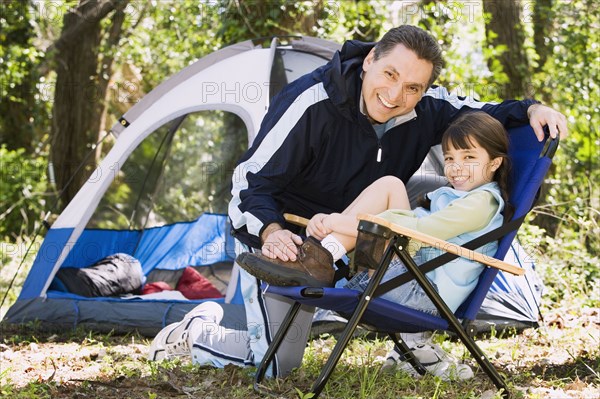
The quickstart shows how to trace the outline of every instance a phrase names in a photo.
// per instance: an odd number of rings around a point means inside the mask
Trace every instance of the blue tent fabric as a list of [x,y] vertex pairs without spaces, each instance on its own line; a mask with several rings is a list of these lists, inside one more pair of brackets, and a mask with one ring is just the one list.
[[85,229],[65,260],[62,267],[68,267],[83,268],[94,264],[108,256],[118,253],[124,253],[129,255],[133,255],[136,244],[141,235],[141,231],[137,230],[121,230]]
[[87,267],[110,255],[117,253],[125,253],[133,256],[139,260],[146,275],[156,268],[167,270],[178,270],[190,265],[197,266],[207,265],[222,261],[231,261],[232,257],[226,250],[227,241],[226,232],[226,215],[206,214],[191,222],[183,222],[157,227],[150,228],[143,231],[137,230],[117,230],[85,229],[64,262],[64,267]]
[[226,249],[226,216],[213,214],[204,214],[194,222],[184,223],[177,223],[172,225],[149,229],[145,230],[136,251],[133,255],[141,262],[144,273],[147,274],[156,268],[167,270],[179,270],[190,265],[195,266],[208,265],[223,261],[234,260],[228,256]]
[[[29,273],[18,300],[7,312],[5,319],[13,323],[21,323],[38,320],[48,326],[64,327],[82,324],[99,331],[126,331],[134,329],[148,335],[154,335],[167,324],[181,319],[185,313],[204,300],[145,300],[108,297],[98,297],[88,298],[67,292],[65,287],[56,279],[49,283],[56,263],[62,250],[67,246],[74,229],[63,228],[49,230]],[[83,268],[91,265],[108,256],[119,252],[134,256],[141,263],[144,276],[157,269],[176,271],[191,266],[209,266],[219,262],[234,263],[234,242],[229,233],[227,215],[205,213],[195,220],[141,230],[112,230],[90,229],[84,230],[61,266]],[[223,303],[223,297],[211,300]],[[49,288],[47,292],[42,292],[48,282]]]
[[58,259],[61,252],[67,243],[73,231],[73,228],[63,228],[59,229],[50,229],[45,238],[42,244],[30,271],[24,283],[18,299],[29,299],[39,297],[43,290],[53,270],[54,266]]

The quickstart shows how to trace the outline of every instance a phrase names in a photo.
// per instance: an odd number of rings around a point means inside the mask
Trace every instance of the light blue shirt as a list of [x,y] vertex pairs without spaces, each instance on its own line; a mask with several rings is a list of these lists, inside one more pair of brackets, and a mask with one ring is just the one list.
[[[453,313],[473,290],[478,282],[478,278],[484,266],[479,263],[460,257],[428,273],[427,277],[437,286],[439,293]],[[504,208],[504,203],[497,183],[491,182],[467,192],[456,190],[450,187],[442,187],[429,194],[431,201],[430,211],[422,209],[415,213],[417,217],[422,217],[430,213],[436,212],[446,207],[452,202],[476,191],[484,190],[491,193],[496,199],[499,205],[495,213],[488,224],[482,229],[465,233],[449,239],[447,241],[458,245],[462,245],[502,225],[504,217],[501,213]],[[431,247],[422,247],[416,254],[414,258],[417,264],[422,264],[445,253],[442,249]],[[475,250],[489,257],[494,256],[499,242],[494,241]]]

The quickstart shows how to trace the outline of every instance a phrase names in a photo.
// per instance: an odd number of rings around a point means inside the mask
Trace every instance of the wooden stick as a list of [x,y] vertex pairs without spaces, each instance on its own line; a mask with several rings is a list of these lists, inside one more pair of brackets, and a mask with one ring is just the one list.
[[377,216],[366,214],[360,214],[356,216],[360,220],[366,220],[383,226],[388,228],[394,232],[414,239],[428,245],[442,250],[483,264],[516,275],[523,275],[526,271],[521,268],[505,262],[462,247],[456,244],[450,243],[446,241],[393,223]]
[[293,214],[285,213],[284,212],[284,217],[287,222],[294,224],[301,227],[305,227],[308,225],[309,219],[299,216]]

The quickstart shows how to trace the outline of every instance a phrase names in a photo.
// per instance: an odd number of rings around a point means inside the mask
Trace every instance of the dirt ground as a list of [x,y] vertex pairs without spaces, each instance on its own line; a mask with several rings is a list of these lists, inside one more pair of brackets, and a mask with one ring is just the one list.
[[[3,326],[0,339],[0,397],[13,398],[161,398],[184,397],[221,398],[260,398],[251,390],[253,370],[234,367],[218,370],[206,367],[196,367],[182,363],[157,364],[144,359],[151,340],[136,335],[114,336],[79,332],[46,333],[35,330],[35,326],[23,327]],[[502,337],[487,337],[479,342],[494,364],[511,379],[517,397],[534,398],[600,398],[600,309],[586,308],[582,309],[562,309],[546,316],[545,325],[537,329],[528,329],[517,335]],[[295,397],[293,386],[310,386],[311,375],[297,374],[283,382],[289,386],[290,396],[285,395],[280,397]],[[485,376],[480,370],[476,375],[474,383],[485,382]],[[320,340],[325,345],[331,345],[331,339]]]

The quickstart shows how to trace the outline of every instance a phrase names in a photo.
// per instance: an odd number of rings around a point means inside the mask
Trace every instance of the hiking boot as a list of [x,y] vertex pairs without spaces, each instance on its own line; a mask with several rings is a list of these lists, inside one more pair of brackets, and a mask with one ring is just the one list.
[[[474,376],[473,372],[468,364],[460,363],[437,344],[429,343],[423,343],[410,348],[415,356],[428,372],[446,381],[457,380],[467,380]],[[420,376],[411,364],[404,357],[395,347],[389,354],[382,367],[382,371],[389,371],[402,370],[415,377]]]
[[279,259],[271,259],[259,253],[243,253],[238,256],[236,261],[240,266],[251,274],[269,284],[280,286],[298,286],[331,287],[334,283],[334,277],[335,271],[333,267],[333,258],[330,252],[325,249],[314,237],[308,237],[301,246],[298,247],[297,261],[283,261]]

